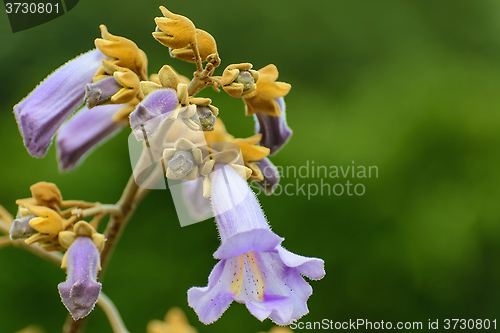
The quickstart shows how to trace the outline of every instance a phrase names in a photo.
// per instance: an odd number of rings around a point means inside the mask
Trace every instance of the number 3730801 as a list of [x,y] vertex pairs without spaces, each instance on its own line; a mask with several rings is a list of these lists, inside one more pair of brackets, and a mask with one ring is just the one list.
[[497,322],[496,319],[492,320],[486,319],[448,319],[444,319],[444,329],[486,329],[486,330],[491,328],[496,330],[496,326]]
[[6,11],[8,15],[12,13],[17,14],[49,14],[53,12],[55,13],[59,13],[59,3],[52,4],[50,3],[6,3]]

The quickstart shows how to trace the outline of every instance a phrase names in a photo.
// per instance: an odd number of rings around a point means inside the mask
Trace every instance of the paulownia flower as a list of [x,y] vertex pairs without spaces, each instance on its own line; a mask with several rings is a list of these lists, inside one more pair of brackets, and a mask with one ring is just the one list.
[[125,106],[121,105],[104,105],[89,109],[85,106],[66,123],[59,129],[56,143],[59,166],[62,171],[70,171],[89,153],[100,144],[114,135],[122,128],[129,125],[127,121],[115,121],[114,116]]
[[81,319],[86,316],[92,311],[99,296],[102,285],[97,280],[97,274],[100,269],[100,256],[99,252],[103,249],[105,240],[103,235],[97,233],[94,228],[84,221],[81,221],[74,225],[74,232],[66,231],[59,233],[59,240],[62,246],[68,249],[63,258],[61,267],[67,269],[67,278],[65,282],[59,284],[58,287],[62,302],[75,320]]
[[212,203],[222,244],[213,255],[220,260],[210,274],[208,285],[204,287],[193,287],[188,292],[188,303],[194,309],[203,323],[208,324],[217,320],[233,301],[244,303],[250,312],[261,321],[268,317],[279,325],[286,325],[308,313],[306,301],[312,293],[312,289],[302,276],[306,276],[312,279],[321,279],[325,274],[323,260],[296,255],[286,250],[280,245],[283,239],[272,232],[256,198],[242,178],[228,166],[216,164],[212,177]]
[[293,133],[287,124],[285,110],[285,105],[283,97],[287,94],[291,88],[289,84],[282,82],[275,82],[279,74],[275,65],[270,64],[259,70],[259,81],[257,82],[255,91],[244,97],[245,106],[247,115],[255,115],[256,121],[256,133],[262,133],[262,145],[271,149],[271,156],[287,143]]
[[101,61],[108,58],[98,50],[93,50],[79,56],[60,67],[39,84],[30,94],[14,107],[14,113],[27,150],[32,156],[40,158],[45,155],[59,126],[83,104],[86,84],[91,83],[94,75],[101,65]]

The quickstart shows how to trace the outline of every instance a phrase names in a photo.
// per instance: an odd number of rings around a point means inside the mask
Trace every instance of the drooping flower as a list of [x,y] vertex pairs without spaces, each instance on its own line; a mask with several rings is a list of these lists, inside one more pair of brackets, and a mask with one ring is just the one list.
[[193,287],[188,292],[188,303],[194,309],[203,323],[208,324],[216,321],[229,306],[233,300],[245,304],[249,311],[261,321],[268,317],[279,325],[286,325],[308,313],[306,301],[312,293],[312,289],[302,276],[306,276],[312,279],[321,279],[325,273],[323,260],[296,255],[286,250],[280,245],[283,239],[271,231],[257,200],[243,179],[228,166],[217,164],[212,175],[212,203],[222,244],[213,255],[220,260],[210,274],[208,285],[204,287]]
[[89,314],[93,309],[97,301],[102,285],[97,280],[97,274],[100,269],[100,256],[99,252],[103,249],[105,240],[103,235],[97,233],[94,228],[84,221],[81,221],[74,225],[74,232],[66,231],[59,233],[59,240],[62,246],[68,249],[63,258],[61,267],[67,269],[67,277],[66,281],[59,284],[58,287],[62,302],[75,320],[81,319]]
[[94,75],[101,65],[101,61],[108,58],[98,50],[94,49],[77,57],[60,67],[39,84],[29,95],[14,107],[14,113],[27,150],[31,155],[39,158],[45,155],[59,126],[83,104],[86,84],[91,83]]
[[[61,170],[66,171],[75,167],[85,153],[124,126],[129,114],[138,102],[137,96],[140,91],[140,78],[147,79],[147,58],[144,52],[138,48],[136,44],[128,39],[110,34],[104,25],[100,25],[102,37],[95,40],[97,48],[74,59],[61,67],[48,77],[29,95],[13,108],[25,144],[30,154],[36,157],[44,156],[61,124],[86,102],[89,107],[85,107],[59,131],[61,138],[57,140],[59,149],[58,153]],[[87,109],[102,104],[122,104],[118,107],[108,107],[93,111]],[[113,115],[112,110],[117,111]]]
[[255,115],[256,121],[256,133],[262,133],[262,145],[271,149],[271,156],[275,154],[280,148],[286,144],[292,134],[291,130],[287,124],[285,110],[285,105],[283,97],[288,93],[292,86],[287,83],[281,82],[275,82],[279,74],[275,65],[270,64],[259,70],[259,81],[257,82],[255,91],[244,97],[246,115]]
[[62,171],[70,171],[93,149],[115,134],[123,127],[128,126],[128,122],[124,121],[115,121],[114,116],[125,106],[121,105],[103,105],[90,109],[85,106],[73,117],[59,129],[56,141],[57,153],[59,165]]

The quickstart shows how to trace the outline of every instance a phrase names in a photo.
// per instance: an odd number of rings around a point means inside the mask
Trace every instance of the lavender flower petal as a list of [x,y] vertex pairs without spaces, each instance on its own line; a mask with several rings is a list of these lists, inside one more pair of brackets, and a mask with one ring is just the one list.
[[284,99],[285,98],[281,97],[276,99],[281,109],[281,117],[276,117],[272,116],[262,111],[258,111],[255,115],[256,123],[255,133],[262,133],[262,139],[260,144],[270,149],[270,156],[274,155],[278,151],[287,143],[293,133],[291,129],[288,127],[286,117],[286,109]]
[[130,115],[130,124],[137,140],[144,140],[143,128],[148,138],[155,132],[162,120],[169,116],[176,108],[179,104],[176,91],[172,89],[169,88],[165,89],[159,89],[149,94],[137,107]]
[[250,312],[261,321],[268,317],[279,325],[287,325],[308,313],[307,300],[312,293],[312,289],[301,274],[317,279],[324,277],[324,262],[320,259],[303,257],[287,251],[280,246],[283,239],[271,232],[263,213],[255,197],[244,180],[235,173],[229,165],[216,164],[215,171],[211,175],[211,198],[222,243],[213,256],[222,259],[212,270],[207,287],[193,287],[188,292],[188,303],[196,311],[201,321],[208,324],[217,320],[227,308],[233,300],[245,304]]
[[197,313],[201,322],[208,324],[215,322],[229,306],[233,302],[233,297],[230,292],[228,287],[231,283],[231,276],[226,271],[226,261],[224,259],[215,265],[209,277],[208,287],[193,287],[188,290],[188,303]]
[[321,279],[325,276],[324,263],[323,259],[306,257],[295,254],[279,246],[277,249],[279,256],[283,263],[289,267],[296,268],[301,274],[306,276],[313,280],[317,280]]
[[61,124],[82,105],[85,91],[85,85],[91,82],[94,75],[101,65],[101,61],[107,57],[96,49],[79,56],[63,65],[50,75],[24,99],[14,107],[14,113],[27,150],[31,155],[39,158],[44,156],[50,145],[52,138]]
[[85,88],[85,95],[84,99],[86,104],[89,109],[99,105],[105,104],[111,101],[111,97],[116,94],[119,90],[123,88],[116,80],[113,76],[111,76],[100,80],[96,82],[91,84],[87,84]]
[[100,259],[99,251],[90,237],[78,237],[70,247],[67,252],[67,278],[66,282],[60,283],[58,287],[62,301],[75,320],[85,317],[92,311],[99,296],[102,285],[97,282],[97,275]]
[[104,105],[89,109],[85,106],[66,123],[59,129],[56,141],[58,160],[61,171],[71,171],[84,157],[87,154],[98,145],[102,143],[116,133],[124,126],[128,124],[124,122],[117,122],[113,121],[112,116],[124,105]]
[[275,190],[280,180],[280,175],[275,165],[266,157],[266,158],[256,162],[262,172],[263,176],[264,176],[264,180],[260,181],[256,180],[255,182],[262,188],[267,195],[271,195]]
[[[188,301],[190,306],[194,308],[202,322],[209,324],[218,319],[231,303],[230,299],[245,304],[250,312],[261,321],[268,317],[279,325],[287,325],[308,313],[307,300],[312,295],[312,289],[302,276],[298,267],[290,267],[282,261],[278,251],[266,252],[255,252],[251,251],[228,259],[221,260],[214,268],[209,278],[209,284],[205,287],[193,287],[188,292]],[[311,258],[305,258],[312,261],[321,259]]]
[[182,181],[182,192],[184,201],[192,217],[196,219],[206,219],[211,213],[211,206],[210,199],[203,197],[203,183],[201,177],[191,181]]

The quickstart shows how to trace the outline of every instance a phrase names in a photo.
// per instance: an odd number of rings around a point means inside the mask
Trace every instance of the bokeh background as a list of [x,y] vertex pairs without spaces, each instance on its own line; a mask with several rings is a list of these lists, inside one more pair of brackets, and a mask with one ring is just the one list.
[[[0,76],[0,203],[15,215],[15,199],[30,196],[29,185],[42,180],[57,183],[65,198],[111,203],[117,201],[130,174],[126,129],[93,152],[75,172],[59,174],[54,146],[43,160],[31,158],[23,145],[11,109],[49,73],[69,59],[93,47],[93,39],[99,36],[98,24],[105,23],[112,33],[133,39],[148,54],[150,74],[169,64],[186,76],[194,72],[194,66],[169,57],[168,50],[151,37],[159,4],[191,18],[198,27],[208,31],[216,38],[223,63],[217,74],[230,63],[252,62],[257,69],[274,62],[280,70],[280,79],[294,86],[286,99],[289,124],[295,131],[290,143],[272,159],[276,165],[301,167],[308,162],[328,166],[378,166],[379,175],[370,179],[322,179],[329,183],[364,183],[367,192],[362,196],[326,195],[308,198],[304,195],[259,197],[274,231],[285,238],[284,246],[298,254],[325,259],[327,275],[323,280],[312,282],[314,292],[308,303],[310,312],[302,321],[365,319],[373,321],[423,321],[449,318],[500,319],[500,92],[500,2],[495,0],[319,1],[315,0],[282,2],[265,0],[244,1],[110,1],[82,0],[72,11],[49,23],[13,35],[5,14],[0,14]],[[180,228],[169,191],[153,191],[137,210],[118,245],[103,282],[103,291],[114,301],[131,332],[144,332],[149,319],[162,319],[168,308],[179,305],[199,332],[255,332],[268,330],[273,324],[268,320],[262,323],[250,315],[244,306],[234,303],[217,323],[203,326],[187,303],[186,291],[192,286],[204,286],[216,260],[211,257],[219,242],[213,220]],[[0,332],[9,333],[36,322],[47,332],[60,332],[67,315],[57,292],[57,284],[65,279],[64,271],[16,247],[0,249]],[[231,133],[242,138],[253,134],[253,118],[244,116],[243,103],[224,94],[205,90],[202,95],[212,98]],[[97,307],[87,324],[87,332],[111,332],[103,312]],[[320,184],[320,177],[299,179],[299,183]],[[284,178],[282,184],[295,183],[296,179]]]

